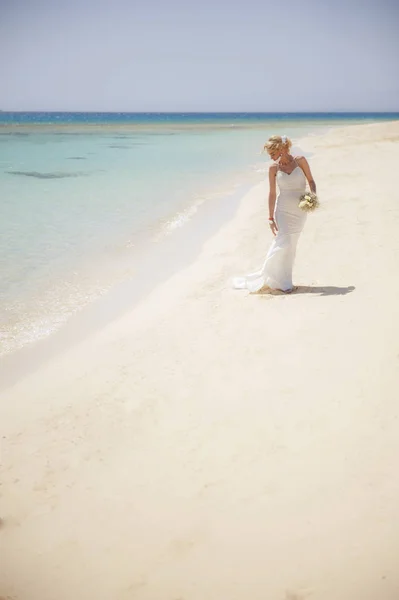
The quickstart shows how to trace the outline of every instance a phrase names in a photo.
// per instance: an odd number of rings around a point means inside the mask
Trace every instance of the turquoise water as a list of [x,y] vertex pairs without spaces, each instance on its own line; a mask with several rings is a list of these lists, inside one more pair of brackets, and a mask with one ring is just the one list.
[[66,322],[71,315],[109,290],[118,282],[132,278],[144,243],[161,244],[163,239],[193,219],[202,207],[264,178],[267,159],[260,152],[265,141],[272,133],[281,132],[295,138],[343,122],[362,122],[396,117],[389,115],[322,116],[230,115],[116,115],[44,113],[0,113],[0,180],[1,190],[0,253],[0,290],[1,324],[0,355],[9,353],[48,335]]

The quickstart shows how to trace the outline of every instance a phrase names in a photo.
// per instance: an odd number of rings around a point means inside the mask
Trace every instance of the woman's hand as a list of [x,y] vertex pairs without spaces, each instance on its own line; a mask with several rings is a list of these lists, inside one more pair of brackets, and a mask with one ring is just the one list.
[[274,236],[276,236],[277,232],[278,232],[278,228],[276,223],[274,219],[269,219],[269,226]]

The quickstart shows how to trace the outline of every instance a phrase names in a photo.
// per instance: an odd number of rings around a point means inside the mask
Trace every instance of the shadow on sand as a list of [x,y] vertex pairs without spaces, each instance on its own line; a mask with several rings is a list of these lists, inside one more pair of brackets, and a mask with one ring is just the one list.
[[356,290],[354,286],[341,287],[331,286],[299,286],[291,293],[298,294],[317,294],[321,296],[341,295],[345,295],[350,293]]
[[350,293],[356,290],[354,286],[341,287],[331,286],[298,286],[290,293],[286,293],[268,288],[264,288],[256,293],[256,295],[281,295],[285,296],[289,295],[308,294],[314,294],[322,296],[345,295]]

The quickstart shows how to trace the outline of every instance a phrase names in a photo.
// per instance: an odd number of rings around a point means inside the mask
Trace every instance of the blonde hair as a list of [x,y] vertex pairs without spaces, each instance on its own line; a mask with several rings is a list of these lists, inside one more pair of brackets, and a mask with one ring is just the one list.
[[269,139],[264,146],[264,151],[270,152],[275,150],[280,151],[284,149],[289,152],[292,145],[292,141],[285,135],[283,140],[282,136],[274,135],[269,138]]

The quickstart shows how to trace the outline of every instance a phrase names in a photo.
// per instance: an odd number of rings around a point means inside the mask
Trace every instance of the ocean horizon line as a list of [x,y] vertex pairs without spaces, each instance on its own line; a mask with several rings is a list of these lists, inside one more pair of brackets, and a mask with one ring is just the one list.
[[115,114],[144,115],[202,115],[206,114],[217,115],[376,115],[380,114],[399,115],[399,111],[362,111],[348,110],[326,111],[232,111],[188,111],[184,110],[178,111],[147,111],[141,110],[139,111],[99,110],[16,110],[0,109],[0,113],[7,114]]

